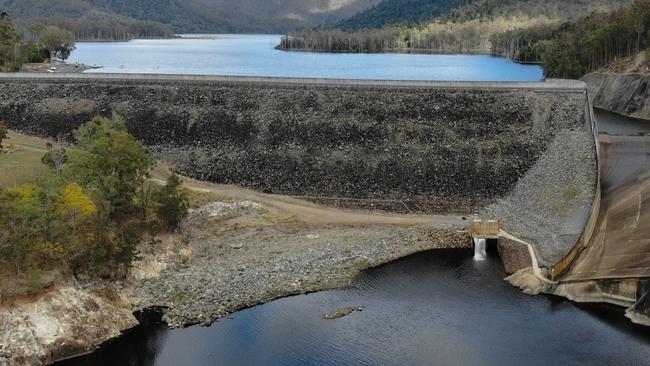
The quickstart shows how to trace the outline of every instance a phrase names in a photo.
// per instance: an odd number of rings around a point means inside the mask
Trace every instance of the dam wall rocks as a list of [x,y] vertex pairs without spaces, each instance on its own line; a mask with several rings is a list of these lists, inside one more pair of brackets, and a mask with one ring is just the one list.
[[630,117],[650,120],[650,75],[634,74],[625,74],[591,73],[582,78],[588,85],[589,91],[594,107],[607,110]]
[[[69,76],[29,76],[14,74],[0,77],[0,116],[11,129],[41,136],[71,135],[73,130],[96,115],[118,114],[125,119],[128,130],[181,173],[198,179],[243,186],[266,192],[353,203],[358,207],[365,203],[387,209],[426,212],[474,212],[506,196],[543,155],[552,142],[567,134],[591,136],[585,113],[587,102],[583,85],[558,82],[512,84],[408,82],[382,82],[216,77],[87,75]],[[575,137],[574,142],[589,145],[588,139]],[[590,146],[578,146],[590,152]],[[574,173],[567,170],[567,180]]]

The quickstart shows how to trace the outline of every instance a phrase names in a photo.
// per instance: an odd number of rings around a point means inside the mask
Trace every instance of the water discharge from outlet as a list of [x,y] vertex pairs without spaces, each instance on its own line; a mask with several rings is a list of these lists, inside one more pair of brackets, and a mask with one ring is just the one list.
[[474,238],[474,255],[473,259],[476,261],[481,261],[486,260],[487,256],[486,249],[486,239],[476,238]]

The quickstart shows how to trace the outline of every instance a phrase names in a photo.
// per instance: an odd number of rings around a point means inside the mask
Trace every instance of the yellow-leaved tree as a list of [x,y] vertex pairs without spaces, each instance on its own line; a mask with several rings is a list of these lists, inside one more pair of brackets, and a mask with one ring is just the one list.
[[61,201],[58,207],[59,211],[65,216],[73,220],[88,218],[87,217],[96,213],[97,209],[94,203],[83,191],[82,187],[76,183],[72,183],[65,185],[61,191]]

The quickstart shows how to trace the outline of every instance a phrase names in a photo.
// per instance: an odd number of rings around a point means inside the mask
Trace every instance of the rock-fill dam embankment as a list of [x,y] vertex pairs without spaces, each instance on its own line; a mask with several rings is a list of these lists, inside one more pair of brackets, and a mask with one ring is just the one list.
[[596,184],[596,154],[585,84],[556,81],[537,83],[472,83],[386,82],[214,77],[112,75],[40,76],[15,74],[0,76],[0,116],[12,129],[41,136],[69,135],[76,128],[96,115],[118,114],[125,119],[128,130],[181,173],[199,179],[248,187],[261,191],[308,197],[331,203],[406,211],[480,213],[502,220],[502,227],[535,244],[542,265],[551,266],[575,244],[591,212]]

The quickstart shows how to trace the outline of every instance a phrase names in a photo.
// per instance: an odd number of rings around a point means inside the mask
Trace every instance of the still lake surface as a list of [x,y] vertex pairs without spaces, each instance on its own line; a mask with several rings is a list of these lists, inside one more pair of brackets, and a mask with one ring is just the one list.
[[465,81],[537,81],[543,79],[543,72],[540,66],[517,64],[507,59],[488,56],[462,55],[371,54],[340,54],[279,51],[273,48],[280,42],[280,35],[193,35],[183,38],[156,40],[135,40],[127,42],[79,42],[69,61],[104,67],[86,72],[115,73],[196,74],[250,76],[362,79],[385,80],[442,80]]
[[[210,326],[170,330],[161,325],[140,328],[93,354],[61,363],[56,366],[163,365],[205,366],[212,365],[244,366],[255,365],[472,365],[647,365],[650,358],[650,328],[634,325],[625,318],[621,308],[604,305],[576,306],[565,299],[526,295],[503,281],[503,265],[494,254],[486,261],[472,261],[473,250],[441,250],[418,254],[361,273],[352,288],[290,297],[240,311]],[[364,306],[363,310],[339,319],[324,320],[323,313],[349,306]]]

